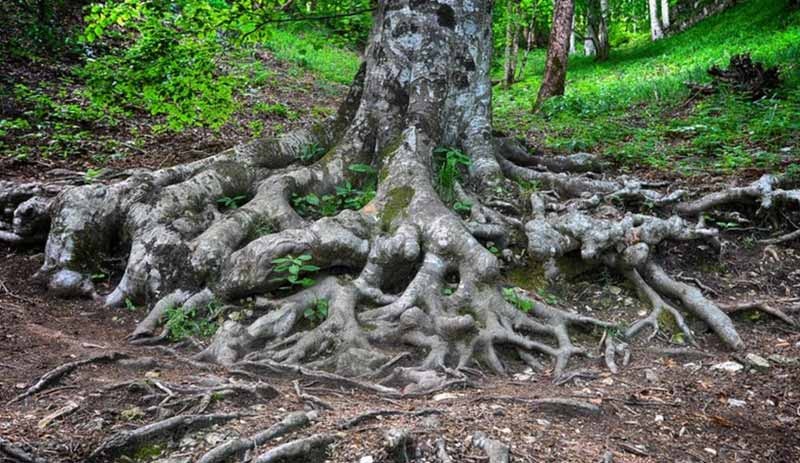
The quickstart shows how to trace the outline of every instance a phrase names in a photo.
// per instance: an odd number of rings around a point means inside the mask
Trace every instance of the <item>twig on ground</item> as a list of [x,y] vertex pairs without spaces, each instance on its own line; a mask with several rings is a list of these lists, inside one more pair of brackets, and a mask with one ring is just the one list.
[[[6,455],[11,462],[32,463],[47,463],[47,460],[36,457],[18,447],[2,437],[0,437],[0,455]],[[4,461],[7,458],[3,458]]]
[[293,383],[295,391],[299,399],[312,404],[312,407],[319,408],[327,410],[332,410],[333,408],[330,404],[313,395],[306,393],[302,392],[300,387],[299,380],[294,380]]
[[371,410],[351,418],[343,421],[338,424],[338,428],[342,430],[349,429],[362,423],[368,420],[384,416],[412,416],[416,417],[421,416],[436,415],[444,413],[441,410],[428,408],[416,411],[388,410]]
[[92,363],[100,363],[113,362],[123,358],[127,358],[127,355],[117,352],[113,352],[92,357],[86,359],[67,363],[47,372],[34,384],[25,391],[9,401],[8,405],[12,404],[27,397],[31,396],[42,390],[65,375],[71,372],[78,367],[84,365]]
[[793,318],[787,315],[781,310],[773,307],[766,302],[762,301],[752,301],[736,304],[720,304],[719,307],[726,313],[730,314],[748,310],[757,310],[775,317],[783,321],[792,326],[797,326],[797,321]]

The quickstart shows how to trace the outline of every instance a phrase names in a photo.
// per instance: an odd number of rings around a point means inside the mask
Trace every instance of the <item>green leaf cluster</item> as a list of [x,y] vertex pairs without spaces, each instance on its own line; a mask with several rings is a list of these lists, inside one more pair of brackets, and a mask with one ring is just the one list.
[[284,274],[284,276],[274,278],[270,281],[284,281],[290,284],[280,289],[289,289],[294,286],[309,287],[314,285],[316,281],[308,275],[314,274],[321,268],[312,264],[312,256],[308,254],[303,254],[296,257],[290,254],[283,257],[275,259],[271,262],[274,264],[273,271],[277,274]]

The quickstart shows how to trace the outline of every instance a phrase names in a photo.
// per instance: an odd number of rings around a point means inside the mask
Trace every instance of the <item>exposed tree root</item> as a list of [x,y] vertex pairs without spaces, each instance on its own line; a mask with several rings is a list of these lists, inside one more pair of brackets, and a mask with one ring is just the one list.
[[447,451],[446,441],[442,438],[438,438],[435,442],[436,452],[436,456],[439,462],[440,463],[453,463],[453,459],[449,455]]
[[724,312],[729,314],[751,310],[759,311],[777,318],[792,326],[799,326],[796,320],[779,309],[774,307],[768,303],[763,301],[753,301],[751,302],[747,302],[735,304],[723,304],[719,306]]
[[[309,130],[299,130],[271,140],[259,140],[192,163],[153,171],[140,170],[88,186],[0,183],[0,240],[34,240],[48,232],[44,263],[36,276],[56,295],[93,297],[111,307],[141,301],[152,309],[131,334],[131,342],[147,344],[167,341],[165,317],[170,308],[212,318],[217,302],[253,314],[224,321],[211,342],[189,363],[212,362],[261,374],[295,374],[390,396],[421,394],[469,383],[465,373],[480,368],[502,375],[519,360],[540,371],[546,368],[540,356],[551,358],[553,378],[562,378],[571,358],[593,354],[570,338],[573,330],[584,327],[617,328],[608,322],[548,305],[522,290],[504,291],[504,269],[520,263],[523,254],[553,270],[555,258],[568,255],[609,266],[627,277],[653,311],[623,333],[630,338],[649,326],[655,333],[667,313],[691,343],[695,337],[682,316],[686,311],[704,322],[732,350],[745,346],[727,314],[695,288],[675,280],[658,263],[657,246],[668,241],[702,240],[716,250],[722,249],[718,231],[695,218],[707,211],[755,202],[764,210],[800,205],[800,193],[787,178],[768,175],[749,185],[685,201],[691,193],[625,176],[603,175],[604,164],[595,156],[583,154],[559,157],[530,156],[516,140],[492,137],[490,65],[490,1],[442,3],[405,1],[380,3],[366,60],[336,118]],[[90,276],[111,255],[128,257],[118,285],[108,294],[99,295]],[[343,190],[359,191],[372,200],[357,210],[303,209],[302,204],[320,204]],[[458,148],[470,167],[444,173],[439,147]],[[304,280],[278,270],[275,259],[304,258],[310,268]],[[609,370],[620,368],[615,356],[629,356],[623,344],[607,336],[604,351]],[[307,165],[301,156],[317,146],[325,155]]]
[[9,405],[39,392],[65,375],[71,372],[80,366],[93,363],[100,363],[113,362],[127,357],[127,355],[117,352],[113,352],[92,357],[86,359],[67,363],[47,372],[35,383],[23,392],[12,399],[6,404]]
[[288,442],[271,449],[255,458],[252,463],[268,463],[290,461],[322,461],[329,445],[340,437],[336,434],[317,434],[309,437]]
[[498,441],[487,437],[485,433],[481,432],[477,432],[473,434],[471,442],[473,446],[482,450],[486,453],[489,463],[508,463],[510,460],[510,450],[509,446]]
[[176,436],[180,436],[190,431],[204,428],[229,421],[244,416],[240,414],[209,414],[207,415],[186,415],[173,417],[129,431],[118,432],[102,442],[92,453],[88,458],[88,461],[100,461],[97,459],[112,459],[123,452],[132,451],[144,445],[167,440]]
[[35,456],[27,452],[18,446],[15,445],[2,437],[0,437],[0,455],[3,459],[3,461],[7,460],[13,463],[47,463],[47,460]]
[[228,441],[204,454],[196,463],[222,463],[232,458],[243,456],[247,452],[252,451],[268,442],[295,430],[306,426],[317,417],[317,412],[294,412],[289,414],[280,422],[263,431],[246,438],[238,438]]

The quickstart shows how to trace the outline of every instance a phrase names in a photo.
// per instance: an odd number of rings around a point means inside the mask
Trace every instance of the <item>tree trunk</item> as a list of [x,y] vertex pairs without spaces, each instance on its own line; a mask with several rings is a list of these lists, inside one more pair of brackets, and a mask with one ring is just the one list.
[[667,30],[670,26],[670,19],[669,0],[661,0],[661,22],[662,32]]
[[576,44],[577,40],[575,31],[576,17],[574,13],[573,13],[570,25],[569,48],[569,55],[572,55],[576,53]]
[[556,0],[546,61],[544,77],[538,93],[536,104],[537,108],[542,102],[551,97],[564,94],[565,83],[567,68],[569,40],[572,31],[573,13],[573,0]]
[[587,9],[587,36],[585,42],[586,56],[595,55],[597,60],[600,61],[607,59],[610,51],[607,22],[608,14],[608,0],[588,0]]
[[529,54],[531,50],[534,45],[536,31],[535,30],[535,16],[533,16],[529,24],[525,27],[523,31],[523,35],[525,38],[525,51],[522,57],[520,65],[518,66],[517,75],[517,79],[520,79],[524,71],[527,64]]
[[658,0],[649,0],[649,9],[651,32],[651,39],[654,41],[663,38],[663,31],[660,24],[658,8]]
[[[403,392],[436,390],[477,365],[502,375],[512,365],[543,369],[537,356],[553,358],[553,376],[563,373],[571,357],[590,352],[574,344],[569,330],[576,326],[618,329],[612,324],[546,304],[521,289],[507,288],[503,267],[557,271],[556,258],[575,256],[614,268],[628,278],[654,310],[624,332],[631,337],[647,325],[656,329],[666,310],[690,342],[693,336],[674,303],[704,322],[733,350],[744,347],[729,317],[694,287],[674,280],[655,262],[658,246],[664,240],[703,240],[719,248],[717,231],[677,216],[698,217],[709,209],[751,199],[765,208],[800,200],[800,194],[780,178],[767,175],[752,184],[677,204],[685,191],[654,191],[655,186],[628,176],[618,182],[601,173],[602,164],[592,155],[533,157],[514,139],[493,137],[491,126],[491,0],[436,2],[401,0],[378,3],[364,62],[336,117],[310,129],[294,131],[277,139],[258,140],[191,163],[153,171],[135,170],[121,181],[83,185],[0,182],[0,241],[34,243],[46,235],[44,263],[36,275],[54,295],[93,297],[109,306],[146,302],[152,309],[131,334],[132,342],[161,342],[168,336],[163,317],[171,309],[217,318],[215,306],[244,315],[226,320],[196,360],[324,376],[329,369],[341,375],[367,377],[384,373],[400,358],[406,360],[381,383],[403,386]],[[573,2],[558,1],[540,99],[563,91]],[[124,254],[128,261],[114,291],[100,296],[90,277],[102,263],[116,262]],[[319,160],[306,159],[319,146],[327,151]],[[642,214],[641,203],[669,218]],[[398,392],[390,386],[372,386],[371,390]],[[331,203],[335,210],[312,207]]]
[[584,39],[584,52],[585,56],[594,56],[596,53],[595,43],[597,40],[594,29],[592,26],[591,21],[587,23],[586,35]]
[[508,22],[506,28],[506,37],[504,63],[504,76],[503,81],[505,89],[509,87],[513,84],[516,74],[516,70],[518,58],[518,29],[517,22],[518,6],[516,2],[510,1],[508,7]]

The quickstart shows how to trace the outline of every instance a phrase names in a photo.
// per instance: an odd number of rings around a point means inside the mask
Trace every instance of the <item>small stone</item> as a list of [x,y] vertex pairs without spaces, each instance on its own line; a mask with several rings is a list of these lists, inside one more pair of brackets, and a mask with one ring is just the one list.
[[748,353],[745,358],[749,365],[758,369],[770,369],[770,364],[767,360],[760,356],[756,354],[752,353]]
[[614,382],[613,378],[609,377],[605,377],[607,378],[603,378],[600,382],[605,385],[613,385],[614,383]]
[[447,400],[456,399],[460,397],[459,395],[452,393],[447,392],[443,393],[437,394],[433,396],[433,400],[437,402],[440,401]]
[[744,367],[743,365],[737,362],[733,361],[727,361],[711,366],[711,370],[716,370],[725,371],[731,373],[735,373],[743,369]]
[[188,448],[197,446],[198,442],[197,440],[190,436],[185,436],[180,440],[179,445],[180,448]]
[[765,399],[765,404],[769,406],[775,406],[775,402],[769,399],[767,399],[766,401]]
[[536,419],[536,423],[540,425],[545,427],[550,426],[551,423],[547,420],[543,419]]
[[161,375],[160,374],[158,371],[152,370],[151,371],[147,371],[144,376],[147,378],[157,378]]
[[622,291],[623,290],[619,287],[615,286],[609,286],[609,292],[615,295],[619,295]]
[[216,446],[222,443],[226,438],[226,436],[220,433],[210,432],[203,438],[207,443],[212,446]]
[[138,406],[134,406],[121,412],[121,416],[125,419],[129,421],[137,419],[142,417],[145,415],[142,409]]
[[746,401],[730,398],[726,401],[730,407],[742,407],[746,405]]
[[651,369],[645,369],[644,372],[646,381],[650,382],[651,383],[658,383],[659,381],[659,377],[655,370]]
[[657,423],[662,423],[664,420],[664,416],[659,414],[655,416],[654,421]]
[[423,428],[431,429],[435,429],[440,427],[441,421],[438,416],[434,415],[430,415],[432,416],[427,416],[422,419],[421,424]]
[[704,448],[704,451],[714,456],[718,455],[717,454],[717,451],[711,448]]
[[784,366],[789,366],[798,364],[800,361],[797,357],[789,357],[778,354],[773,354],[768,357],[769,361],[771,361],[779,365]]
[[359,463],[372,463],[374,462],[374,458],[371,456],[365,456],[361,458],[360,457]]

